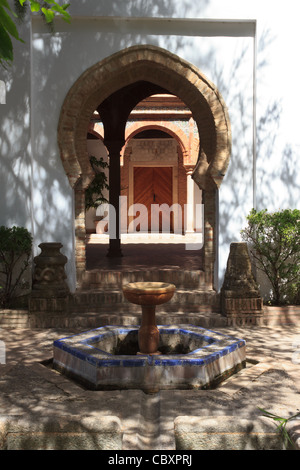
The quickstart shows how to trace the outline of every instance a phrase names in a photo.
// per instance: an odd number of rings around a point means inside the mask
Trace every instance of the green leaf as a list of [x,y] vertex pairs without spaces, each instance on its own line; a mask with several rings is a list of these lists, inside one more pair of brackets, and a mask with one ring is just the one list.
[[68,3],[61,5],[54,1],[53,3],[52,10],[58,12],[60,15],[65,16],[70,16],[69,14],[66,10],[69,8],[70,4]]
[[32,12],[36,12],[40,11],[40,6],[39,2],[38,2],[34,0],[30,0],[30,7]]
[[45,17],[47,23],[52,23],[55,15],[55,13],[51,10],[44,8],[42,8],[42,11]]
[[13,60],[13,46],[10,38],[8,34],[5,30],[5,29],[0,26],[0,60],[5,60],[3,61],[9,62]]
[[2,5],[10,11],[11,11],[10,7],[7,1],[8,0],[0,0],[0,5]]
[[13,36],[15,38],[19,40],[19,34],[17,28],[15,24],[11,18],[8,14],[4,9],[4,8],[0,6],[0,23],[7,32]]
[[53,2],[53,5],[51,9],[56,12],[60,14],[62,18],[63,19],[68,22],[70,21],[70,16],[68,12],[66,11],[70,4],[59,5],[57,2]]

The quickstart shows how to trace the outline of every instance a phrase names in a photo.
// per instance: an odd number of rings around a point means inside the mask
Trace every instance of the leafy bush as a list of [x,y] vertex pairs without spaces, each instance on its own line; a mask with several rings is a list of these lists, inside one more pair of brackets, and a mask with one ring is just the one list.
[[30,233],[24,227],[15,227],[9,228],[2,226],[0,228],[0,272],[1,276],[0,283],[0,305],[2,308],[9,307],[23,274],[28,266],[32,248],[32,238]]
[[241,232],[243,240],[249,244],[249,248],[257,267],[266,274],[272,286],[273,303],[277,305],[287,303],[299,303],[300,292],[300,211],[296,209],[292,210],[288,209],[268,214],[267,210],[257,211],[253,209],[247,217],[248,222],[248,226]]
[[95,172],[95,177],[85,192],[85,207],[87,211],[90,208],[97,208],[100,204],[109,202],[103,195],[102,191],[109,188],[107,182],[107,178],[105,174],[102,170],[108,167],[108,165],[101,156],[99,160],[96,157],[92,156],[90,158],[90,163],[92,167]]

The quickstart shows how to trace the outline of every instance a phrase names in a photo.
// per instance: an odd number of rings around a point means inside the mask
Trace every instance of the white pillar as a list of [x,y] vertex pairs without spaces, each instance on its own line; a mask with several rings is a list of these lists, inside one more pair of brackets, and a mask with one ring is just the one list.
[[186,216],[186,228],[185,233],[194,233],[194,182],[192,178],[192,170],[188,170],[190,171],[187,171],[187,208],[185,218]]

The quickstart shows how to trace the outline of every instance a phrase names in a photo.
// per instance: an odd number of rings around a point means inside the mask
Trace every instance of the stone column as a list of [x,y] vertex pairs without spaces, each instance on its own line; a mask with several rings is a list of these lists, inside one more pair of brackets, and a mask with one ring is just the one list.
[[185,233],[194,233],[194,182],[192,178],[192,174],[193,170],[188,168],[187,173],[187,203],[186,224],[186,229]]
[[74,193],[75,201],[75,248],[76,270],[76,276],[77,286],[81,288],[82,280],[82,276],[86,269],[86,238],[85,215],[85,190],[76,188]]
[[204,253],[204,259],[205,283],[206,289],[210,290],[214,290],[214,276],[216,253],[216,189],[203,191],[204,215],[204,234],[203,232],[204,245],[203,249]]
[[230,325],[241,324],[239,325],[254,324],[260,324],[263,313],[263,302],[259,292],[258,286],[253,276],[251,262],[248,250],[247,244],[243,242],[236,242],[230,244],[230,249],[224,281],[221,291],[221,302],[222,314],[228,317]]
[[[108,150],[109,158],[109,204],[114,208],[115,212],[113,215],[110,211],[109,218],[109,247],[107,255],[109,257],[121,257],[122,255],[120,233],[120,205],[119,201],[121,184],[120,183],[120,156],[121,150],[124,144],[124,140],[104,140],[104,144]],[[116,217],[113,224],[112,217]]]

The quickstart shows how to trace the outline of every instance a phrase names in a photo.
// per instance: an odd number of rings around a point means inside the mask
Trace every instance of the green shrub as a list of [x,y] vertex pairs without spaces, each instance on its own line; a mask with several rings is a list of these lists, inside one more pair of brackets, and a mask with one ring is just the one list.
[[14,226],[10,228],[2,226],[0,228],[0,272],[1,276],[0,283],[0,306],[3,308],[9,307],[14,296],[23,274],[28,267],[32,248],[32,238],[28,230],[22,227],[18,227]]
[[299,303],[300,277],[300,211],[296,209],[292,210],[288,209],[268,214],[267,210],[257,211],[253,209],[247,217],[248,222],[248,226],[241,232],[243,240],[247,242],[253,258],[256,262],[257,268],[264,272],[268,278],[272,286],[272,300],[275,305],[289,303]]

